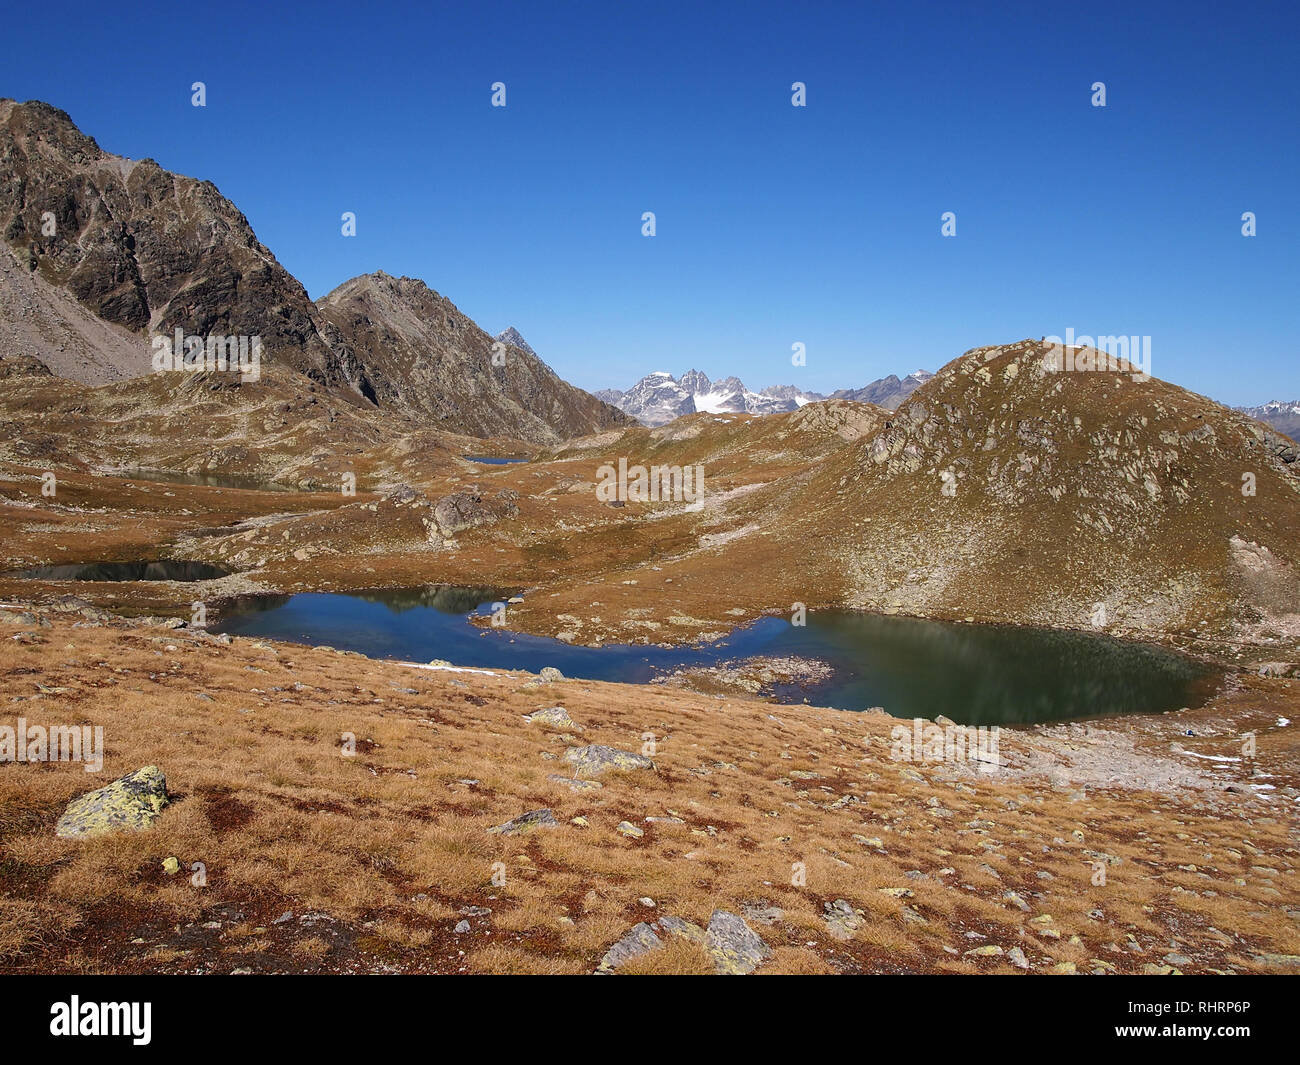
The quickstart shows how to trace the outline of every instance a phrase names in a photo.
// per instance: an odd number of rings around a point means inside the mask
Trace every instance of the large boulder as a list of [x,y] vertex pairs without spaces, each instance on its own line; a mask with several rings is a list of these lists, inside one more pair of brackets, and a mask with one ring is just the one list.
[[518,492],[503,488],[490,498],[475,492],[458,492],[440,498],[433,506],[433,518],[438,531],[445,537],[450,537],[461,531],[501,520],[514,518],[520,512],[517,504]]
[[718,909],[712,915],[707,928],[705,947],[718,973],[728,975],[744,975],[752,972],[772,953],[764,942],[739,915]]
[[149,765],[128,774],[101,788],[83,795],[69,803],[56,825],[56,834],[62,838],[77,838],[124,830],[131,831],[147,828],[157,819],[168,800],[165,775],[157,766]]

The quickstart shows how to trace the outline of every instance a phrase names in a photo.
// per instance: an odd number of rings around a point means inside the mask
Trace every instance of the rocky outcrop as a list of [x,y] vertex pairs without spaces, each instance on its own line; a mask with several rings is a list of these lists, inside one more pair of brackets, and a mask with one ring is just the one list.
[[849,942],[864,922],[862,918],[848,901],[843,899],[837,899],[823,904],[824,913],[822,918],[826,921],[828,934],[840,942]]
[[491,834],[514,835],[525,835],[540,829],[557,827],[559,823],[550,809],[540,809],[525,813],[511,820],[486,830]]
[[665,916],[652,923],[641,922],[634,926],[605,953],[596,970],[597,975],[610,974],[629,962],[663,948],[665,936],[677,936],[692,942],[702,949],[719,975],[744,975],[752,972],[772,954],[764,941],[751,929],[743,918],[727,911],[714,910],[706,929],[675,916]]
[[70,839],[122,831],[140,830],[152,825],[168,802],[166,779],[159,767],[150,765],[126,775],[104,787],[88,793],[70,802],[56,824],[56,834],[62,838]]
[[497,335],[495,339],[531,355],[537,354],[513,325]]
[[429,515],[423,518],[427,540],[439,545],[455,537],[458,532],[514,518],[520,512],[517,503],[518,493],[510,489],[502,489],[493,495],[485,496],[476,492],[457,492],[441,498],[430,506]]

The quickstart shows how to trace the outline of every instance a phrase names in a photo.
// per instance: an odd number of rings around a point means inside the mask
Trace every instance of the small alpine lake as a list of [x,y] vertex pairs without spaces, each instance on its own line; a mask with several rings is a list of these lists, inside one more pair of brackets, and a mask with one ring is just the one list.
[[720,666],[754,658],[810,659],[825,663],[830,673],[814,682],[773,684],[770,691],[780,702],[807,702],[848,710],[877,707],[901,718],[946,716],[963,725],[1011,725],[1169,710],[1202,705],[1216,690],[1220,675],[1210,667],[1164,649],[1092,633],[998,625],[955,624],[842,610],[809,612],[806,626],[795,627],[783,617],[764,617],[713,644],[669,648],[637,645],[574,646],[555,639],[470,624],[470,614],[486,614],[509,594],[499,589],[434,586],[359,592],[250,597],[231,604],[213,631],[337,647],[371,656],[423,663],[439,658],[464,667],[536,671],[554,666],[568,677],[641,684],[679,671]]

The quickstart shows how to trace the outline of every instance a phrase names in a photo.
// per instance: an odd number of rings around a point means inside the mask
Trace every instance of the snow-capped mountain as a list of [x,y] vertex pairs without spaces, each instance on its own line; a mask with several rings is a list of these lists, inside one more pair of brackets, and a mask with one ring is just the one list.
[[659,426],[684,415],[698,412],[767,414],[793,410],[805,403],[826,398],[818,394],[802,392],[793,386],[777,386],[758,393],[752,392],[737,378],[732,375],[713,382],[702,372],[692,368],[679,379],[662,370],[645,376],[625,393],[611,388],[594,394],[647,425]]
[[1269,425],[1278,431],[1294,439],[1300,438],[1300,400],[1287,402],[1283,401],[1271,401],[1260,406],[1246,407],[1239,407],[1235,409]]
[[919,386],[934,375],[921,370],[900,379],[894,374],[858,389],[837,391],[829,397],[790,385],[769,386],[758,392],[750,391],[740,379],[732,375],[712,382],[703,372],[691,369],[677,379],[664,370],[649,374],[626,392],[608,388],[593,394],[647,425],[658,426],[684,415],[698,412],[767,414],[791,411],[809,403],[835,397],[871,403],[894,409]]

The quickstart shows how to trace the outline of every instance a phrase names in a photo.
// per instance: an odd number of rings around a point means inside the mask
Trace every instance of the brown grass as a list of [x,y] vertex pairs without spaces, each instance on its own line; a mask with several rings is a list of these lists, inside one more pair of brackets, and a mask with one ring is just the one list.
[[[313,648],[258,649],[241,639],[226,647],[203,635],[116,624],[76,628],[61,618],[28,642],[0,642],[5,718],[103,724],[108,755],[99,777],[72,765],[0,764],[0,968],[18,971],[288,971],[591,972],[607,948],[635,923],[669,913],[705,925],[714,910],[776,905],[785,913],[774,926],[753,925],[775,953],[762,971],[1014,971],[1004,958],[964,958],[964,951],[985,943],[1022,947],[1035,968],[1101,958],[1130,973],[1172,951],[1195,959],[1189,969],[1267,969],[1255,954],[1300,952],[1291,817],[1246,794],[1057,790],[1042,780],[924,770],[918,782],[887,758],[888,717],[784,706],[775,720],[766,704],[578,680],[522,691],[522,676],[433,673]],[[164,768],[174,800],[151,831],[76,842],[54,839],[53,824],[68,799],[150,762]],[[567,744],[597,742],[636,751],[646,730],[657,734],[656,770],[605,776],[602,789],[579,793],[548,780]],[[695,972],[707,966],[698,948],[676,940],[628,970]],[[847,945],[827,935],[822,904],[841,897],[863,912],[863,925]],[[487,828],[539,807],[551,807],[561,826],[522,837],[488,835]],[[585,729],[580,741],[524,723],[521,715],[560,702]],[[1105,888],[1092,886],[1088,849],[1113,855]],[[1289,772],[1295,752],[1278,742],[1266,770]],[[452,931],[468,906],[491,908],[460,935]],[[1029,732],[1003,736],[1003,750],[1044,742]],[[614,830],[623,819],[643,827],[645,837],[628,841]],[[1059,940],[1027,923],[1049,913]],[[359,738],[356,757],[341,756],[342,734]],[[1032,906],[1025,914],[1002,896],[1014,889]],[[191,866],[206,866],[207,886],[193,886]],[[646,823],[646,816],[679,816],[684,824]],[[175,877],[161,869],[169,855],[183,864]],[[803,863],[806,883],[792,884],[794,863]],[[819,773],[812,781],[789,777],[793,768]],[[863,845],[854,836],[881,837],[882,848]]]

